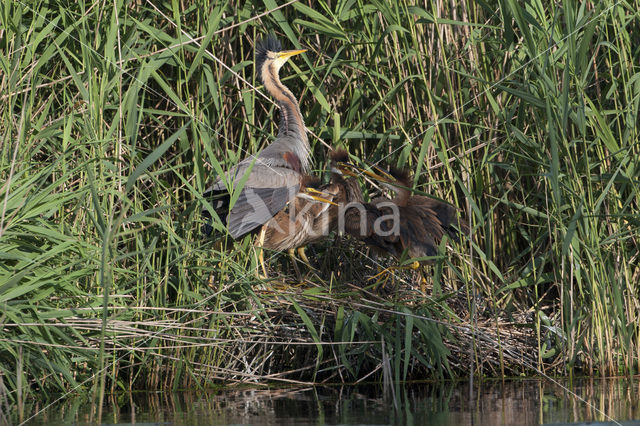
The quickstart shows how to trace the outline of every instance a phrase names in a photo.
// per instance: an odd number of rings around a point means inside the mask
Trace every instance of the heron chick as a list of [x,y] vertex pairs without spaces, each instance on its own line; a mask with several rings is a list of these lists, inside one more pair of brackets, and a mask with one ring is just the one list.
[[[438,245],[445,235],[456,241],[460,240],[459,235],[467,231],[467,226],[460,220],[457,208],[446,202],[422,195],[413,195],[411,191],[411,174],[406,170],[392,168],[387,170],[374,166],[375,172],[363,171],[368,175],[381,183],[395,194],[393,198],[380,197],[372,200],[371,204],[377,208],[382,218],[389,218],[382,221],[378,228],[384,231],[373,232],[377,243],[382,242],[386,251],[397,257],[406,251],[410,258],[424,258],[421,262],[416,261],[410,265],[410,269],[420,269],[420,264],[430,262],[427,258],[436,256],[438,252]],[[425,292],[425,278],[421,276],[421,291]],[[396,231],[380,239],[382,234],[392,229]]]

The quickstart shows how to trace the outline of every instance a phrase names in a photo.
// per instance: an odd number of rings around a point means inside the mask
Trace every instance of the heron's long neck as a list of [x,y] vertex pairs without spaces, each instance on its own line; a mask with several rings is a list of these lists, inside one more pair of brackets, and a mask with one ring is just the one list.
[[402,206],[406,206],[410,195],[410,191],[405,188],[396,187],[392,187],[393,191],[395,192],[395,196],[393,200],[397,205]]
[[269,68],[264,70],[263,75],[263,81],[268,92],[278,101],[281,111],[281,120],[278,135],[282,135],[297,136],[308,148],[308,140],[306,134],[304,122],[296,99],[289,89],[280,82],[278,75],[278,71],[273,64]]

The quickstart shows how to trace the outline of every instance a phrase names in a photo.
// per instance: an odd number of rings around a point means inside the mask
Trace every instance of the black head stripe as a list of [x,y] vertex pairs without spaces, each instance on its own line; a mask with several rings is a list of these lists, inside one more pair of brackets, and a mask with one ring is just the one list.
[[255,49],[256,55],[256,70],[258,75],[261,75],[260,71],[264,63],[267,59],[267,52],[279,52],[282,50],[282,46],[280,42],[273,34],[269,34],[263,39],[258,42]]

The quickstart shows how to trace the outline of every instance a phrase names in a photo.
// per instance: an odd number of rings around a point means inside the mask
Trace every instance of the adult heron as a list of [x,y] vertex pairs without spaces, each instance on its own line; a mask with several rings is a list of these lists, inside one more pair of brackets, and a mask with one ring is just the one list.
[[[310,164],[310,147],[304,123],[296,96],[279,80],[279,70],[292,57],[307,50],[283,50],[280,42],[274,36],[270,35],[256,45],[255,54],[255,65],[257,74],[271,96],[275,98],[280,107],[280,122],[277,135],[274,141],[263,149],[258,154],[247,157],[221,177],[204,194],[205,199],[212,202],[213,209],[227,226],[228,231],[232,238],[237,239],[263,225],[295,198],[300,191],[304,191],[303,181]],[[203,209],[203,215],[207,221],[204,228],[206,234],[211,232],[209,209]],[[235,203],[230,207],[232,195],[237,196]]]
[[[303,187],[302,182],[309,167],[311,151],[298,101],[288,88],[281,82],[278,74],[282,66],[292,57],[306,51],[305,49],[297,50],[282,50],[282,45],[274,36],[270,35],[256,45],[255,53],[257,74],[271,96],[275,98],[280,107],[280,123],[275,140],[259,152],[244,159],[216,181],[204,194],[205,199],[212,202],[213,209],[226,225],[231,237],[237,239],[261,226],[292,201]],[[209,209],[203,209],[203,216],[210,221]],[[208,222],[205,226],[205,233],[211,233],[211,228]],[[232,194],[238,196],[230,210]]]

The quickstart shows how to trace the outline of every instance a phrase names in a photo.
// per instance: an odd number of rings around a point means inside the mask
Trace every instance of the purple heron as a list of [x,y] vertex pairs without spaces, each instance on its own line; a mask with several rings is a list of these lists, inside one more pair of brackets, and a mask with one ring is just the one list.
[[[295,260],[294,249],[298,248],[298,255],[309,267],[313,269],[310,262],[305,253],[305,246],[326,238],[334,231],[338,229],[342,210],[347,203],[354,201],[362,202],[362,195],[355,173],[350,169],[356,169],[349,161],[348,154],[342,150],[330,152],[331,166],[331,182],[324,185],[319,185],[319,179],[307,176],[304,181],[305,194],[299,193],[297,198],[289,206],[278,213],[264,225],[257,244],[265,248],[275,250],[288,250],[299,278],[300,276]],[[266,276],[263,262],[263,272]]]
[[[216,181],[204,194],[204,199],[212,203],[213,210],[227,226],[228,231],[232,238],[237,239],[263,225],[295,199],[298,193],[304,189],[303,181],[310,164],[310,147],[298,102],[292,92],[279,80],[279,69],[292,57],[307,50],[282,50],[281,43],[271,34],[255,46],[255,69],[265,88],[280,106],[280,121],[277,135],[274,141],[256,154],[244,159]],[[205,219],[204,231],[207,235],[212,232],[210,210],[206,207],[202,212]],[[238,198],[230,209],[232,197]]]
[[[302,182],[303,188],[289,204],[265,223],[262,227],[256,245],[260,247],[277,251],[287,250],[291,258],[297,277],[301,278],[300,272],[297,266],[294,251],[297,247],[300,258],[310,267],[310,263],[304,251],[304,246],[328,236],[329,232],[322,225],[329,224],[328,210],[338,205],[333,202],[335,195],[324,190],[320,185],[320,179],[312,176],[305,176]],[[260,252],[260,261],[264,276],[267,275],[262,252]]]

